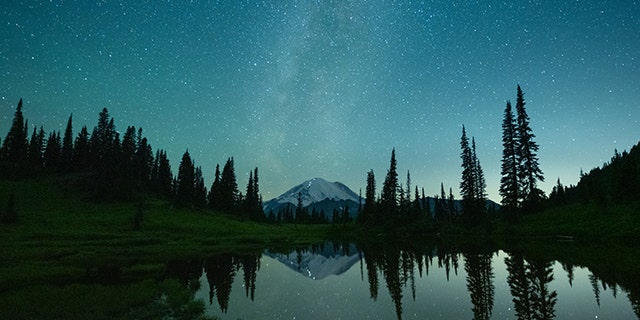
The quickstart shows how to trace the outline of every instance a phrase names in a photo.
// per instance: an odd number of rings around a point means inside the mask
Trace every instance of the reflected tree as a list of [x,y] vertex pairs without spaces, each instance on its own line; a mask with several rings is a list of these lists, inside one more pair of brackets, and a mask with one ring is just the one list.
[[555,317],[555,305],[557,301],[557,291],[549,291],[548,284],[554,279],[553,274],[552,264],[550,261],[534,260],[528,260],[529,276],[531,283],[531,306],[533,309],[533,319],[551,319]]
[[173,278],[178,280],[183,285],[196,291],[200,285],[199,279],[202,274],[203,268],[203,263],[202,259],[177,259],[177,260],[168,261],[165,272],[165,278]]
[[204,266],[210,288],[209,295],[209,303],[213,304],[213,298],[217,293],[217,300],[222,312],[226,313],[228,306],[229,297],[236,272],[234,267],[232,255],[230,254],[222,254],[222,255],[211,257],[206,260]]
[[249,297],[253,301],[255,297],[255,293],[257,272],[259,270],[261,254],[257,255],[247,255],[241,256],[237,258],[239,266],[243,268],[243,276],[245,291],[246,296]]
[[509,274],[507,279],[513,298],[515,312],[518,319],[551,319],[555,317],[555,305],[557,301],[557,291],[549,291],[548,284],[554,279],[552,265],[551,261],[537,260],[530,260],[524,259],[522,255],[517,254],[513,254],[504,259]]
[[562,263],[563,270],[564,269],[567,273],[567,275],[570,286],[573,286],[574,274],[574,267],[572,264],[568,263]]
[[367,277],[369,284],[370,295],[373,300],[377,300],[379,286],[378,273],[376,265],[376,260],[373,253],[363,255],[366,266],[367,272]]
[[591,273],[588,277],[593,290],[597,305],[600,306],[600,288],[598,285],[598,277]]
[[515,314],[519,319],[533,319],[532,315],[531,300],[530,294],[531,290],[531,286],[527,274],[527,269],[522,255],[513,254],[505,258],[505,262],[508,274],[507,280],[513,299]]
[[397,318],[402,320],[402,299],[403,295],[402,291],[402,287],[404,283],[401,279],[400,272],[400,250],[388,250],[383,256],[383,274],[390,294],[395,306]]
[[494,288],[493,281],[494,275],[491,260],[491,254],[475,254],[464,254],[465,263],[464,267],[467,274],[467,287],[469,291],[473,307],[472,310],[474,315],[473,319],[491,319],[494,297]]

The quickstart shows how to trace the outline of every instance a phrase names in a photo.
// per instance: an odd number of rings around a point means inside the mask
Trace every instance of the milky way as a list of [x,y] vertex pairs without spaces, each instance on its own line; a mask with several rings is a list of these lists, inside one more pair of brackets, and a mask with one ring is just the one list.
[[500,170],[502,113],[507,99],[515,100],[517,83],[523,87],[532,128],[540,147],[540,165],[547,178],[541,189],[549,192],[558,177],[566,184],[576,184],[581,168],[586,171],[608,160],[616,149],[628,149],[640,140],[640,2],[628,1],[465,1],[464,5],[443,1],[318,1],[259,2],[249,1],[31,1],[0,4],[0,134],[7,133],[18,99],[24,98],[24,113],[31,126],[44,126],[45,130],[63,130],[69,115],[73,112],[75,133],[84,125],[95,126],[99,110],[107,106],[121,132],[129,125],[143,128],[153,147],[167,150],[175,173],[180,157],[187,148],[204,171],[209,186],[216,164],[234,156],[240,186],[244,187],[249,169],[259,166],[262,192],[266,200],[313,176],[344,183],[356,191],[365,186],[366,172],[373,168],[380,187],[388,166],[391,149],[396,148],[401,181],[410,169],[413,185],[424,187],[429,195],[437,193],[441,182],[457,191],[461,175],[459,140],[463,123],[478,143],[478,155],[486,175],[489,197],[497,201]]

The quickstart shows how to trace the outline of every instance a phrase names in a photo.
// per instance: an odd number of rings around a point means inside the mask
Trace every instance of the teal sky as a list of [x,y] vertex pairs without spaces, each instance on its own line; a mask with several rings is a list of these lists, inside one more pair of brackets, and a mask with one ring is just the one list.
[[0,4],[0,134],[6,135],[19,98],[24,98],[24,112],[31,126],[44,126],[46,131],[63,130],[69,115],[73,113],[75,135],[83,125],[95,126],[100,109],[107,107],[121,132],[130,124],[143,129],[153,147],[167,150],[175,174],[181,155],[187,148],[203,171],[209,187],[216,164],[234,156],[239,184],[244,190],[249,170],[258,165],[261,188],[265,201],[314,176],[344,183],[355,191],[365,186],[367,170],[374,169],[380,190],[388,166],[391,149],[395,147],[402,181],[410,169],[413,184],[425,188],[428,196],[438,192],[441,181],[457,195],[461,173],[459,143],[462,123],[478,143],[478,155],[486,175],[488,196],[497,202],[501,154],[501,121],[506,100],[515,101],[517,83],[523,87],[533,130],[540,148],[539,157],[547,182],[540,186],[548,193],[558,177],[566,184],[576,184],[581,169],[587,171],[609,160],[615,150],[628,149],[640,140],[640,1],[465,1],[464,5],[441,1],[194,1],[24,1]]

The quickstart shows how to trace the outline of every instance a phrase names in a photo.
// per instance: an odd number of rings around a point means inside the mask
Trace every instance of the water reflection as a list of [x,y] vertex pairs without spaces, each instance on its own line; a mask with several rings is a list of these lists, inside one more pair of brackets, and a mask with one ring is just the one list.
[[[408,313],[411,317],[488,319],[495,318],[546,319],[573,317],[627,318],[639,315],[638,286],[635,282],[628,282],[623,285],[611,280],[611,275],[564,263],[530,257],[519,253],[506,254],[502,251],[474,249],[451,249],[431,245],[410,248],[328,243],[307,248],[298,248],[283,252],[269,252],[250,254],[225,253],[201,259],[185,259],[167,264],[167,277],[177,278],[185,286],[198,290],[196,297],[208,303],[210,313],[221,318],[319,318],[328,319],[364,316],[382,319],[393,317],[401,319]],[[620,291],[625,292],[628,299],[617,299]],[[566,278],[556,279],[559,272],[566,273]],[[626,275],[631,279],[637,279],[638,274]]]
[[[511,256],[504,258],[508,273],[507,279],[513,299],[515,313],[518,319],[551,319],[555,317],[555,307],[557,300],[557,292],[549,290],[549,285],[554,278],[551,261],[525,259],[522,255],[516,254],[512,254]],[[572,272],[573,268],[569,268],[571,271],[569,278],[570,285],[573,280]]]
[[491,318],[494,301],[494,287],[493,283],[494,277],[491,258],[493,254],[479,253],[468,253],[463,255],[465,261],[464,268],[467,274],[467,286],[473,307],[473,319],[489,319]]

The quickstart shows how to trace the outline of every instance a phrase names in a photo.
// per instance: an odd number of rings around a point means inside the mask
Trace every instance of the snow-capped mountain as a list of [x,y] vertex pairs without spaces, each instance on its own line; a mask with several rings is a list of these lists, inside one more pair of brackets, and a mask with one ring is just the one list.
[[302,183],[294,187],[277,197],[264,203],[263,206],[265,213],[276,212],[281,209],[290,206],[296,207],[298,203],[298,196],[300,195],[303,207],[315,208],[325,210],[325,215],[331,215],[333,209],[332,205],[339,209],[343,209],[344,206],[349,206],[352,216],[356,213],[359,200],[359,196],[349,188],[340,182],[329,182],[321,178],[313,178]]

